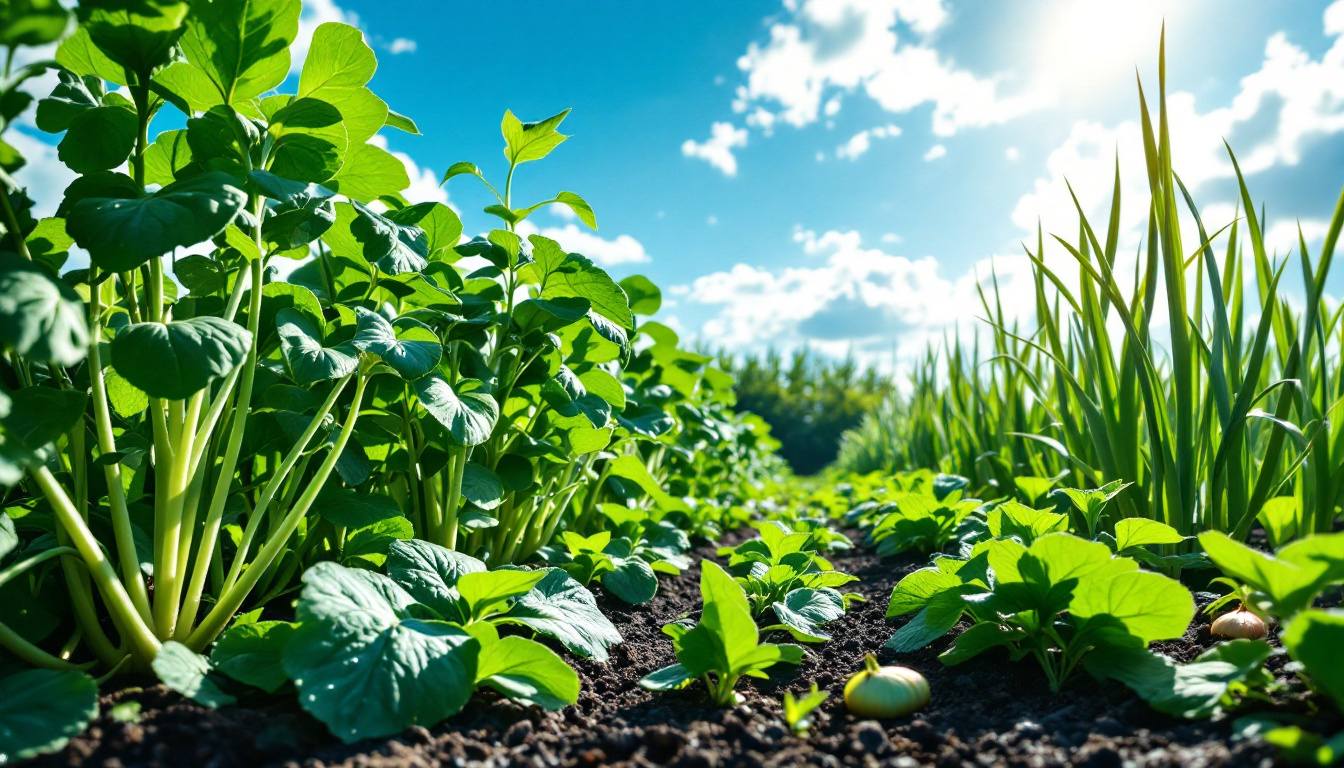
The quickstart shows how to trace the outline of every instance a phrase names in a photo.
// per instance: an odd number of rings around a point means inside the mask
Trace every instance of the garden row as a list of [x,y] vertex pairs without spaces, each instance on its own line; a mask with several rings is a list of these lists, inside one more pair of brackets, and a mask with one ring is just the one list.
[[[572,191],[518,203],[519,168],[558,148],[565,113],[531,124],[505,114],[503,186],[470,163],[456,163],[443,177],[482,184],[499,228],[464,241],[459,216],[443,203],[406,201],[407,170],[375,137],[384,129],[418,133],[415,122],[391,109],[368,88],[378,62],[357,28],[337,23],[319,25],[298,77],[289,77],[300,0],[84,2],[72,13],[53,0],[0,4],[0,43],[8,51],[0,101],[4,129],[26,120],[60,137],[57,156],[75,175],[53,217],[35,218],[31,196],[11,176],[25,161],[9,144],[0,144],[0,488],[0,763],[58,748],[97,714],[98,684],[147,674],[213,708],[258,691],[292,696],[343,740],[386,735],[453,715],[481,688],[552,709],[575,702],[580,680],[558,650],[601,661],[620,636],[596,606],[589,584],[636,604],[653,599],[660,574],[679,573],[692,537],[711,537],[748,519],[760,478],[781,466],[762,420],[733,412],[732,378],[648,316],[660,308],[660,291],[643,276],[616,281],[590,260],[541,235],[518,235],[518,224],[545,206],[562,205],[595,230],[594,210]],[[54,44],[54,58],[15,66],[16,51]],[[48,71],[60,78],[37,102],[22,89]],[[64,268],[75,246],[88,255],[88,267]],[[302,261],[283,282],[273,265],[289,259]]]

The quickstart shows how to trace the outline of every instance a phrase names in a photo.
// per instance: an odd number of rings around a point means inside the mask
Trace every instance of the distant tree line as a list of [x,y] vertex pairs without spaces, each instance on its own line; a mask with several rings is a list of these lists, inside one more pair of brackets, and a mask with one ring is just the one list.
[[839,361],[804,350],[787,355],[771,349],[761,356],[736,356],[723,352],[719,353],[720,366],[736,377],[735,390],[739,409],[756,413],[771,425],[772,433],[783,445],[780,453],[797,474],[814,474],[836,459],[842,433],[859,425],[865,414],[873,412],[893,389],[892,379],[870,367],[864,368],[851,356]]

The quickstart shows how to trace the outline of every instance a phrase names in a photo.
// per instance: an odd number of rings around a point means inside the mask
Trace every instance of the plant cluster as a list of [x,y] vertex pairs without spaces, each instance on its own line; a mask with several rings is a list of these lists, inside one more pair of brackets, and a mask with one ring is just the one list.
[[[1294,253],[1276,257],[1265,244],[1266,222],[1228,148],[1238,185],[1239,209],[1228,223],[1202,221],[1200,208],[1182,185],[1172,151],[1163,53],[1156,104],[1139,88],[1145,167],[1126,170],[1147,176],[1149,195],[1126,204],[1147,212],[1148,230],[1137,255],[1121,253],[1122,208],[1119,164],[1108,218],[1094,223],[1078,205],[1077,221],[1063,224],[1064,235],[1047,236],[1043,229],[1026,249],[1034,269],[1034,320],[1007,315],[995,280],[980,289],[985,327],[928,349],[914,366],[909,385],[846,437],[839,466],[861,472],[930,468],[964,476],[987,498],[1015,496],[1020,478],[1050,478],[1072,488],[1099,488],[1116,481],[1127,484],[1113,499],[1111,515],[1161,521],[1185,537],[1216,529],[1242,541],[1259,520],[1280,545],[1292,536],[1332,530],[1344,493],[1344,429],[1339,418],[1341,313],[1324,294],[1344,219],[1343,197],[1317,254],[1300,238]],[[1047,255],[1047,240],[1064,262]]]
[[916,651],[947,633],[965,616],[973,622],[939,658],[948,665],[961,663],[992,648],[1007,647],[1015,660],[1030,656],[1040,664],[1053,690],[1058,690],[1094,650],[1101,657],[1110,657],[1120,649],[1146,648],[1149,643],[1182,636],[1194,615],[1193,597],[1179,582],[1159,574],[1141,570],[1136,560],[1114,554],[1109,547],[1061,531],[1045,533],[1025,544],[1016,538],[993,538],[974,545],[966,557],[938,556],[932,566],[908,574],[894,589],[887,616],[918,613],[892,637],[887,646],[899,652]]
[[[578,679],[556,655],[524,638],[495,636],[500,620],[553,636],[572,652],[599,658],[618,637],[565,569],[515,570],[573,546],[566,569],[634,602],[651,598],[658,573],[683,569],[690,536],[712,537],[749,516],[765,479],[782,469],[764,421],[734,412],[733,378],[648,317],[662,305],[658,288],[640,275],[618,281],[590,260],[541,235],[520,236],[517,225],[545,206],[562,205],[595,230],[596,216],[584,198],[566,190],[527,204],[516,201],[520,166],[543,159],[569,138],[558,131],[567,111],[532,124],[504,115],[505,182],[495,186],[474,163],[455,163],[442,181],[473,177],[488,195],[497,228],[466,242],[453,208],[405,199],[407,171],[377,136],[383,129],[419,134],[414,121],[390,108],[369,88],[378,62],[358,29],[337,22],[319,25],[298,76],[289,76],[301,0],[86,0],[72,11],[51,0],[0,5],[0,42],[8,53],[0,89],[0,129],[7,128],[35,102],[22,86],[50,70],[58,82],[35,106],[35,126],[59,137],[57,156],[75,175],[54,215],[41,219],[13,174],[25,160],[0,142],[0,592],[0,676],[0,686],[28,720],[0,735],[4,758],[55,748],[88,720],[96,673],[149,672],[201,700],[224,704],[234,682],[269,691],[293,684],[303,705],[345,739],[377,734],[452,714],[480,684],[546,707],[574,700]],[[259,613],[297,592],[299,614],[293,623],[267,622]],[[13,68],[16,48],[55,44],[55,59]],[[400,563],[412,549],[440,566],[435,580]],[[88,267],[65,269],[74,245],[88,253]],[[63,699],[34,707],[32,695]]]
[[795,524],[800,531],[777,519],[755,524],[760,536],[731,548],[720,549],[720,555],[729,557],[728,568],[747,595],[753,616],[761,616],[769,609],[779,622],[764,628],[786,630],[799,642],[822,642],[832,639],[822,626],[844,615],[850,603],[864,598],[854,593],[842,593],[837,588],[856,581],[857,577],[837,571],[823,555],[831,543],[850,543],[842,535],[826,527],[818,527],[806,521]]
[[734,690],[742,676],[767,677],[765,670],[779,663],[798,664],[803,658],[803,648],[797,645],[760,643],[758,628],[746,595],[736,580],[715,563],[706,560],[701,563],[701,590],[703,606],[699,621],[692,626],[685,622],[676,622],[665,625],[662,631],[672,639],[678,663],[658,670],[642,678],[639,685],[654,691],[682,688],[699,678],[704,681],[714,702],[720,706],[732,706],[742,699]]

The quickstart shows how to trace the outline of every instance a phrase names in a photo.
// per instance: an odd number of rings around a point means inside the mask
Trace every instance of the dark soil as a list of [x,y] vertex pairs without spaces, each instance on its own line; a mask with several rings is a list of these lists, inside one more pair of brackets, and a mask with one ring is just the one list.
[[[988,653],[959,667],[945,667],[935,658],[950,642],[944,638],[923,651],[898,658],[882,646],[905,619],[885,619],[887,598],[898,578],[928,562],[926,558],[911,556],[882,561],[858,549],[831,558],[837,567],[862,579],[854,587],[869,599],[829,626],[835,640],[812,648],[800,667],[775,667],[769,680],[749,680],[740,687],[747,703],[732,709],[713,708],[700,685],[670,693],[649,693],[636,685],[641,676],[675,661],[670,640],[659,631],[662,624],[699,608],[697,570],[663,580],[656,599],[636,608],[602,596],[603,607],[624,636],[608,663],[575,662],[584,686],[578,705],[557,714],[521,707],[482,692],[465,711],[431,730],[417,727],[393,739],[341,744],[298,708],[292,694],[213,712],[160,688],[126,689],[104,696],[101,718],[62,752],[36,760],[34,765],[260,767],[265,766],[381,768],[395,766],[678,766],[702,768],[721,766],[1046,766],[1273,765],[1273,750],[1262,743],[1234,742],[1229,720],[1188,722],[1156,713],[1121,686],[1080,675],[1053,696],[1040,669],[1029,660],[1013,664],[1003,652]],[[928,708],[914,717],[884,721],[862,720],[846,713],[840,692],[867,652],[877,652],[880,661],[908,665],[928,676],[933,696]],[[831,693],[808,740],[788,735],[778,704],[784,691],[804,692],[813,681]],[[1210,643],[1206,620],[1200,619],[1182,640],[1162,645],[1161,650],[1181,660],[1191,659]],[[111,712],[116,704],[132,701],[142,705],[137,722],[121,722]]]

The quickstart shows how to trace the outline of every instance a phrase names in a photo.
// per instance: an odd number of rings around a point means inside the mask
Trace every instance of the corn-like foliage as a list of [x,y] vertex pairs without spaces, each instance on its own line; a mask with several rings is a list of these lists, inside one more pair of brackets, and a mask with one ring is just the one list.
[[[1167,523],[1185,535],[1216,529],[1243,539],[1259,516],[1273,514],[1276,527],[1290,526],[1297,535],[1330,530],[1344,485],[1344,444],[1339,423],[1341,314],[1323,296],[1344,218],[1344,196],[1339,201],[1320,252],[1313,254],[1302,237],[1293,254],[1271,254],[1265,243],[1266,221],[1228,147],[1239,185],[1238,213],[1232,222],[1205,223],[1181,180],[1171,147],[1163,49],[1155,110],[1139,83],[1145,168],[1117,169],[1107,220],[1092,221],[1074,197],[1078,216],[1070,236],[1043,234],[1025,248],[1034,270],[1035,323],[1029,328],[1005,315],[996,280],[980,293],[987,334],[951,337],[915,364],[907,389],[846,437],[839,464],[855,471],[933,467],[1012,493],[1015,477],[1051,477],[1068,487],[1095,488],[1115,479],[1132,483],[1114,502],[1117,517],[1143,517]],[[1120,271],[1121,173],[1146,173],[1149,197],[1122,203],[1148,208],[1147,228],[1132,274]],[[1067,255],[1067,268],[1046,259],[1047,242]],[[1288,288],[1293,273],[1300,278],[1302,295]]]

